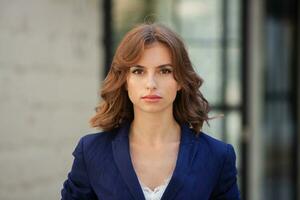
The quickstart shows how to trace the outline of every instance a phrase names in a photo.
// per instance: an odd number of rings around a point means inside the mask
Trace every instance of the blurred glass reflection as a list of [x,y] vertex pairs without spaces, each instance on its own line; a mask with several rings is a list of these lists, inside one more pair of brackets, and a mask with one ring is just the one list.
[[[297,167],[296,162],[297,136],[296,109],[299,104],[295,99],[298,78],[296,74],[297,70],[297,47],[295,41],[297,41],[297,9],[296,0],[268,0],[260,1],[236,0],[166,0],[162,1],[154,0],[113,0],[113,10],[112,14],[113,24],[113,36],[114,46],[116,46],[124,34],[135,24],[152,21],[157,21],[170,27],[182,36],[185,42],[195,69],[200,76],[204,78],[204,83],[201,90],[212,106],[211,116],[216,116],[224,113],[224,117],[210,121],[210,126],[205,126],[203,131],[219,139],[233,144],[237,154],[238,180],[246,195],[248,187],[246,179],[250,165],[247,151],[253,151],[249,145],[249,135],[244,135],[243,130],[247,130],[247,125],[251,124],[247,118],[249,110],[245,107],[248,100],[244,98],[250,94],[249,87],[253,82],[259,81],[256,77],[246,74],[252,66],[242,66],[241,62],[246,65],[250,52],[246,52],[247,46],[247,33],[241,32],[241,28],[249,27],[254,20],[264,20],[259,24],[264,24],[260,37],[264,38],[261,45],[266,51],[262,57],[264,64],[262,71],[264,78],[262,85],[262,91],[263,107],[262,111],[263,127],[258,127],[263,130],[261,141],[263,162],[257,167],[263,172],[261,177],[263,188],[256,190],[262,192],[262,199],[296,199]],[[243,15],[242,10],[249,13],[251,8],[249,2],[263,7],[263,18],[254,16],[257,12],[253,11],[253,15]],[[242,77],[248,79],[242,81]],[[254,104],[256,108],[261,107]]]

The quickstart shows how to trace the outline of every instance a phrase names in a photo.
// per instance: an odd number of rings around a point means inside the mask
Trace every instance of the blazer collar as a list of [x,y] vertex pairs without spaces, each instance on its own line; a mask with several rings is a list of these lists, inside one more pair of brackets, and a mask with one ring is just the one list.
[[[187,124],[183,124],[181,127],[181,136],[178,155],[175,168],[170,181],[161,199],[172,199],[183,185],[185,181],[184,181],[189,171],[197,151],[197,145],[196,144],[197,138],[193,130],[189,128]],[[129,134],[130,123],[126,122],[118,129],[118,133],[112,142],[112,147],[114,159],[122,177],[134,199],[139,200],[145,200],[144,196],[132,163],[130,155],[128,132]]]

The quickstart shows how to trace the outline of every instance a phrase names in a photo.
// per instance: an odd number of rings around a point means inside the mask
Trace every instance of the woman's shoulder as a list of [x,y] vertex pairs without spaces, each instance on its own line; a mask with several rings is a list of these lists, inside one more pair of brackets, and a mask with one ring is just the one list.
[[80,139],[77,146],[81,146],[81,148],[85,154],[92,154],[95,152],[101,152],[103,153],[107,151],[108,147],[110,147],[111,143],[113,140],[116,134],[116,131],[114,130],[110,131],[101,131],[94,133],[90,133],[86,134],[80,138]]
[[99,143],[99,142],[102,143],[108,142],[112,140],[114,136],[114,131],[101,131],[93,133],[88,133],[84,135],[80,138],[84,143],[85,144]]
[[232,145],[215,138],[204,133],[199,134],[199,144],[198,149],[204,150],[200,153],[199,160],[203,162],[203,158],[205,161],[206,169],[208,174],[215,175],[215,186],[212,195],[212,199],[240,199],[239,194],[237,183],[236,155],[234,149]]

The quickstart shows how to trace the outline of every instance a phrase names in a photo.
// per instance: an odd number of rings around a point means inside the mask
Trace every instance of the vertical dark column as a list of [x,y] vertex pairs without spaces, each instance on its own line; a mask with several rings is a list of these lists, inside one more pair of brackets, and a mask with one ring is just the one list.
[[104,18],[103,27],[103,34],[104,54],[104,62],[105,66],[104,68],[105,76],[106,76],[110,68],[111,63],[112,59],[113,41],[113,37],[112,18],[112,0],[103,0],[103,4],[101,8],[102,12],[103,10],[104,15],[103,20]]
[[296,161],[297,159],[296,168],[297,183],[296,186],[296,200],[300,200],[300,152],[299,153],[300,147],[300,99],[300,77],[299,79],[300,73],[300,4],[298,0],[296,7],[297,9],[296,14],[297,12],[296,21],[296,38],[297,48],[296,53],[297,51],[296,58],[297,58],[296,65],[296,74],[295,72],[296,80],[296,88],[295,88],[297,92],[296,101],[296,108],[297,112],[296,121],[296,142],[297,140],[296,148]]
[[[267,193],[272,199],[280,198],[291,199],[296,199],[297,193],[297,149],[298,145],[297,138],[297,74],[297,64],[298,60],[297,53],[297,0],[267,0],[266,15],[267,24],[269,28],[266,32],[267,42],[267,55],[266,76],[265,99],[267,118],[266,124],[268,128],[266,132],[270,137],[264,143],[269,146],[266,152],[266,163],[269,163],[269,168],[266,168],[265,179],[271,183]],[[281,127],[289,127],[289,129],[285,129]]]
[[[221,89],[222,97],[221,101],[222,107],[226,108],[226,90],[227,86],[228,70],[228,0],[223,0],[222,3],[222,13],[221,17],[222,29],[221,48],[222,46],[221,65],[221,70],[222,78]],[[222,123],[222,128],[223,132],[222,139],[226,141],[227,137],[227,129],[226,114],[228,113],[228,109],[225,109],[225,117]]]
[[298,113],[299,111],[299,100],[300,102],[299,96],[300,96],[298,87],[300,87],[299,83],[300,83],[299,79],[300,69],[299,55],[300,45],[299,37],[300,31],[299,33],[300,27],[300,20],[299,22],[300,14],[299,15],[300,10],[299,1],[295,1],[295,5],[294,6],[296,10],[294,16],[295,24],[293,52],[293,57],[292,66],[293,64],[292,73],[292,86],[291,90],[292,94],[292,107],[294,107],[295,108],[293,113],[294,117],[295,131],[295,138],[293,146],[294,147],[292,151],[294,160],[293,167],[294,174],[295,180],[294,179],[296,187],[295,192],[295,199],[300,199],[300,195],[298,190],[300,182],[299,177],[299,172],[300,168],[299,163],[300,163],[299,158],[299,136],[300,132],[299,117],[300,113]]
[[247,135],[246,129],[248,125],[248,117],[247,108],[249,107],[248,96],[248,90],[247,92],[248,84],[249,82],[247,73],[248,69],[248,53],[247,49],[248,33],[248,10],[249,6],[248,4],[248,0],[242,0],[240,6],[241,4],[241,14],[242,18],[240,23],[241,23],[241,71],[242,95],[242,107],[241,105],[242,113],[242,121],[243,133],[241,143],[241,187],[242,199],[245,200],[247,199],[247,192],[248,184],[247,186],[248,176],[248,163],[247,156],[248,154]]

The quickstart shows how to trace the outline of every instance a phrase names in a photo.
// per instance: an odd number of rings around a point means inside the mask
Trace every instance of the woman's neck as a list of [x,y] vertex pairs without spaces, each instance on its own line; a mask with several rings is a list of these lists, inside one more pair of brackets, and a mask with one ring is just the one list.
[[174,118],[172,113],[162,112],[164,113],[146,113],[138,112],[140,113],[135,113],[135,117],[131,124],[130,131],[130,142],[137,143],[147,145],[158,145],[173,142],[178,142],[180,139],[180,126]]

